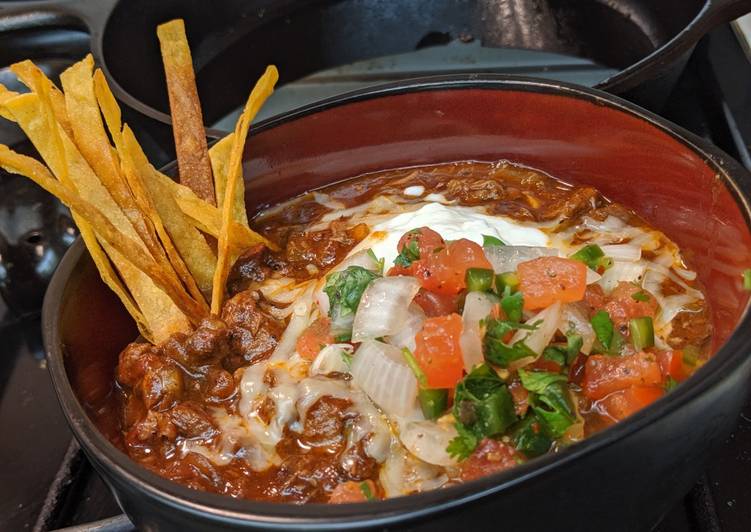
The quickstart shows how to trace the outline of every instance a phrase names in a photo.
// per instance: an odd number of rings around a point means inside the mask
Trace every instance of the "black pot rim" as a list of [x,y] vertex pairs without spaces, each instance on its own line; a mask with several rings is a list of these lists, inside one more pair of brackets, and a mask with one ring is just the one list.
[[[546,455],[512,469],[460,485],[409,496],[368,503],[345,505],[295,505],[241,500],[191,489],[165,479],[144,469],[111,444],[91,422],[75,395],[66,374],[59,328],[59,312],[67,282],[85,251],[80,238],[60,262],[45,297],[42,318],[43,337],[50,373],[65,416],[81,446],[95,463],[130,484],[137,486],[143,494],[171,507],[236,524],[274,529],[295,527],[311,530],[330,530],[389,525],[447,511],[476,499],[487,497],[516,488],[545,474],[617,441],[690,402],[739,371],[751,350],[751,315],[748,302],[742,317],[729,339],[697,373],[673,392],[624,421],[554,455]],[[751,227],[751,206],[741,187],[751,191],[751,175],[730,157],[709,143],[676,125],[617,97],[596,90],[562,82],[512,76],[468,74],[407,80],[352,92],[297,109],[258,124],[250,133],[255,134],[277,126],[330,108],[364,100],[408,93],[443,90],[477,89],[534,92],[584,100],[628,114],[675,138],[703,158],[718,175],[741,209],[747,226]]]

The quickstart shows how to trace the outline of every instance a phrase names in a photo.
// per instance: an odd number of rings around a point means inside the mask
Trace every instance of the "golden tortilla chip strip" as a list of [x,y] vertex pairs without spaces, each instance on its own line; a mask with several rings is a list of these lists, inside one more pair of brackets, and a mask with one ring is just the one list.
[[[180,208],[192,221],[195,226],[205,233],[218,239],[222,225],[222,211],[202,200],[188,188],[175,182],[165,175],[158,172],[155,175],[166,188],[170,190]],[[258,243],[262,243],[276,252],[279,248],[276,244],[242,224],[232,221],[230,225],[230,245],[234,251],[241,251]]]
[[85,59],[74,64],[62,73],[61,77],[68,114],[77,118],[71,123],[74,135],[73,139],[79,150],[135,229],[138,236],[154,259],[166,269],[172,270],[156,237],[155,229],[136,203],[126,181],[122,175],[102,122],[100,111],[94,92],[93,73],[93,59],[89,54]]
[[232,148],[229,160],[229,166],[222,210],[222,229],[219,236],[217,262],[213,283],[211,307],[212,314],[219,314],[224,297],[226,280],[230,264],[230,239],[229,228],[233,220],[233,212],[234,198],[238,181],[242,179],[242,156],[250,124],[262,105],[271,94],[278,79],[278,71],[272,64],[265,71],[252,90],[235,128]]
[[[4,107],[9,111],[55,174],[72,190],[76,190],[81,197],[90,204],[98,207],[119,232],[138,244],[143,256],[150,256],[132,226],[92,170],[71,140],[61,130],[60,135],[65,155],[58,154],[53,132],[49,128],[39,96],[33,93],[20,95],[5,102]],[[136,302],[146,318],[155,338],[160,336],[159,331],[167,324],[186,320],[178,305],[173,305],[159,317],[156,312],[148,312],[153,307],[160,309],[164,308],[172,298],[160,290],[156,290],[152,293],[136,293],[131,290]],[[129,286],[133,283],[139,286],[148,285],[146,274],[139,271],[131,280],[122,273],[128,267],[112,256],[114,264],[121,273],[125,282]],[[156,321],[149,320],[149,316],[153,317]]]
[[64,96],[57,86],[30,60],[24,60],[10,66],[10,70],[16,75],[19,80],[31,90],[39,94],[44,91],[48,93],[53,113],[59,124],[70,138],[74,138],[67,112]]
[[[95,228],[98,237],[102,238],[107,245],[115,250],[125,258],[126,262],[149,276],[152,281],[168,294],[173,294],[170,277],[163,272],[151,257],[141,252],[139,243],[121,233],[117,229],[100,210],[81,198],[73,191],[55,179],[45,166],[34,159],[15,153],[6,146],[0,144],[0,165],[8,171],[24,175],[55,196]],[[132,290],[129,280],[132,275],[126,276],[127,266],[125,271],[120,270],[126,282]],[[158,312],[158,316],[163,319],[168,315],[167,308]],[[180,298],[172,298],[176,305],[180,305],[184,303]],[[186,307],[184,311],[187,316],[191,315],[191,309]]]
[[166,186],[158,176],[159,172],[149,163],[137,142],[131,130],[126,125],[123,131],[123,149],[141,177],[142,182],[179,254],[185,262],[190,273],[202,292],[206,294],[210,293],[216,259],[216,255],[208,244],[203,236],[195,227],[188,216],[181,210],[172,193],[171,187]]
[[[131,132],[132,141],[130,145],[137,148],[128,150],[123,140],[121,116],[120,108],[112,94],[101,70],[97,69],[94,74],[94,92],[111,136],[115,144],[122,170],[136,202],[152,223],[172,266],[192,297],[209,311],[204,296],[180,253],[176,248],[168,230],[163,226],[170,220],[163,220],[164,209],[160,209],[157,205],[174,200],[170,197],[161,197],[149,193],[144,181],[148,181],[148,173],[151,167]],[[214,253],[210,253],[211,267],[213,272]],[[174,212],[184,216],[175,204]],[[141,157],[137,160],[130,152],[136,152]],[[185,221],[185,225],[194,231],[189,222]]]
[[[209,150],[209,154],[214,177],[215,190],[217,199],[217,206],[221,209],[223,202],[230,155],[234,137],[234,133],[231,133],[226,136],[214,144]],[[240,180],[237,184],[236,192],[234,198],[234,206],[233,217],[238,223],[248,226],[248,221],[245,203],[244,181]]]
[[203,296],[192,281],[193,295],[186,293],[175,267],[169,260],[157,236],[155,227],[147,215],[136,202],[132,192],[120,170],[119,162],[116,153],[112,148],[106,133],[94,91],[93,70],[93,60],[90,55],[83,60],[69,67],[61,76],[68,114],[77,118],[72,124],[76,144],[99,178],[127,217],[158,266],[169,281],[164,287],[167,293],[195,324],[206,313],[207,309]]
[[209,203],[216,205],[212,172],[204,129],[202,113],[196,85],[190,49],[188,44],[183,19],[176,19],[158,26],[157,31],[166,78],[179,172],[180,182],[195,191],[197,195]]

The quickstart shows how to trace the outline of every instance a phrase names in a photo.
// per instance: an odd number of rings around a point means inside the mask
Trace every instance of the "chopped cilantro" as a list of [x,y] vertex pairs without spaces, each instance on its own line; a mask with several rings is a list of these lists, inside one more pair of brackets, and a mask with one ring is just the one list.
[[408,241],[394,261],[394,264],[401,267],[407,268],[415,261],[420,260],[420,253],[417,240],[413,238]]
[[649,297],[645,292],[644,290],[639,290],[641,291],[636,292],[631,295],[632,299],[639,302],[647,302],[649,301]]
[[504,246],[506,245],[500,238],[490,235],[483,235],[483,247],[492,246]]
[[451,441],[447,448],[450,455],[463,459],[469,456],[482,438],[498,436],[517,421],[512,397],[505,383],[489,366],[482,364],[473,369],[456,387],[453,410],[458,436]]
[[668,377],[664,385],[664,389],[668,392],[669,392],[676,388],[679,384],[672,376],[668,376]]
[[[359,266],[350,266],[344,270],[328,275],[323,291],[328,295],[330,304],[329,317],[336,323],[343,322],[342,318],[355,313],[363,293],[369,284],[380,275]],[[348,341],[349,331],[343,331],[337,337],[337,341]]]

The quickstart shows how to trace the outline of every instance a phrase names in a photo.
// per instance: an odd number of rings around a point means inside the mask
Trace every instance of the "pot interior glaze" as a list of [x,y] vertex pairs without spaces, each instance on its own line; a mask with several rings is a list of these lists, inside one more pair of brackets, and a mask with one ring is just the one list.
[[[596,186],[606,197],[629,206],[677,242],[707,290],[715,329],[715,348],[726,341],[745,313],[750,296],[742,288],[742,269],[751,266],[751,234],[747,217],[748,206],[738,187],[749,187],[747,174],[736,163],[706,144],[692,146],[691,135],[608,95],[556,83],[495,77],[466,77],[402,83],[315,105],[262,124],[255,129],[245,149],[246,202],[250,213],[308,190],[371,171],[460,160],[508,160],[541,170],[572,184]],[[132,321],[99,279],[86,253],[50,304],[61,306],[44,312],[60,328],[51,341],[62,342],[67,377],[89,417],[114,421],[104,431],[116,434],[115,413],[108,404],[118,353],[136,334]],[[133,476],[185,500],[197,500],[209,507],[240,508],[235,502],[181,488],[144,472],[109,446],[91,437],[92,426],[71,409],[68,387],[55,382],[67,415],[85,449],[94,440],[94,451]],[[437,500],[473,490],[468,486],[448,489],[432,497]],[[280,515],[285,510],[248,503],[242,507]],[[724,350],[723,357],[740,366],[740,353]],[[353,514],[355,507],[326,510],[329,515]],[[487,490],[493,477],[472,484]],[[314,514],[297,507],[295,514],[312,519]],[[370,507],[394,508],[388,500]],[[51,358],[61,349],[46,345]],[[535,461],[521,467],[529,476]],[[59,364],[51,359],[53,378]],[[556,457],[543,461],[549,470]],[[615,428],[625,431],[631,419]],[[589,440],[570,449],[584,449]]]

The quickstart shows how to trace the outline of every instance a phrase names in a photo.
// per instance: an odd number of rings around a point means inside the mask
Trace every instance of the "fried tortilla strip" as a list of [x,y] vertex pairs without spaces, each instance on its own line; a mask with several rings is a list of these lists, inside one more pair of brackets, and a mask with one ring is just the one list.
[[163,287],[172,300],[182,309],[194,324],[206,315],[208,308],[200,292],[196,289],[196,295],[191,296],[184,288],[178,274],[166,254],[157,236],[155,227],[147,215],[136,202],[133,193],[121,172],[116,152],[112,148],[103,125],[99,107],[94,93],[93,70],[93,60],[90,56],[66,69],[61,76],[68,114],[77,118],[71,124],[76,145],[82,154],[132,225],[138,236],[169,282]]
[[160,174],[147,160],[130,129],[126,125],[123,131],[124,148],[133,162],[158,210],[167,230],[197,283],[203,293],[210,294],[216,261],[216,255],[191,220],[180,208],[172,192],[171,188],[160,179]]
[[131,130],[125,125],[126,132],[122,132],[121,112],[101,70],[97,69],[94,75],[94,91],[109,131],[118,152],[123,172],[137,202],[151,221],[172,265],[194,299],[205,304],[204,294],[210,293],[212,276],[216,259],[214,253],[190,221],[179,208],[169,191],[154,185],[151,175],[155,171],[148,161]]
[[58,88],[34,63],[29,60],[25,60],[11,65],[10,69],[18,78],[23,83],[31,90],[39,94],[45,92],[49,94],[49,100],[55,117],[62,128],[69,137],[73,139],[73,134],[68,116],[64,97],[62,93]]
[[[165,175],[157,172],[158,179],[171,191],[180,208],[192,221],[197,228],[209,235],[218,238],[222,227],[221,210],[200,199],[188,188],[173,181]],[[274,251],[280,249],[276,244],[242,224],[232,221],[230,225],[230,246],[234,252],[239,252],[261,242]]]
[[203,120],[195,79],[190,49],[188,44],[183,19],[176,19],[158,26],[157,31],[165,71],[179,171],[180,182],[193,190],[200,197],[211,204],[216,205],[212,172],[204,129]]
[[233,221],[234,201],[238,181],[242,179],[242,156],[250,124],[262,105],[271,94],[278,79],[278,70],[271,64],[258,81],[251,92],[235,128],[232,149],[230,154],[228,171],[222,210],[222,229],[219,236],[217,262],[213,283],[211,307],[212,314],[219,315],[224,297],[226,280],[230,264],[230,234],[229,229]]
[[0,83],[0,115],[7,120],[11,121],[15,121],[14,117],[3,107],[3,103],[19,95],[19,93],[12,91],[8,90],[4,85]]
[[14,152],[4,145],[0,145],[0,165],[8,171],[26,176],[43,188],[58,198],[91,226],[96,227],[97,235],[140,270],[147,273],[154,282],[165,289],[169,288],[170,279],[158,266],[153,258],[142,252],[142,244],[122,234],[99,209],[81,198],[73,191],[54,178],[46,167],[34,159]]
[[[217,199],[217,205],[221,210],[223,202],[230,155],[234,137],[234,133],[231,133],[226,136],[214,144],[209,150],[209,154],[214,177],[215,190]],[[248,226],[248,222],[245,201],[244,180],[239,180],[236,186],[236,192],[234,198],[234,207],[233,216],[236,221],[243,225]]]
[[[58,153],[53,133],[48,128],[48,121],[40,118],[45,116],[39,97],[33,93],[20,95],[5,102],[4,107],[18,123],[57,177],[71,190],[75,189],[82,198],[102,211],[119,232],[138,242],[144,255],[148,253],[129,222],[70,139],[60,131],[64,154]],[[128,287],[151,332],[150,337],[159,342],[174,332],[190,330],[190,322],[166,293],[159,289],[146,274],[136,269],[126,260],[117,254],[110,252],[112,248],[104,242],[103,246]]]

